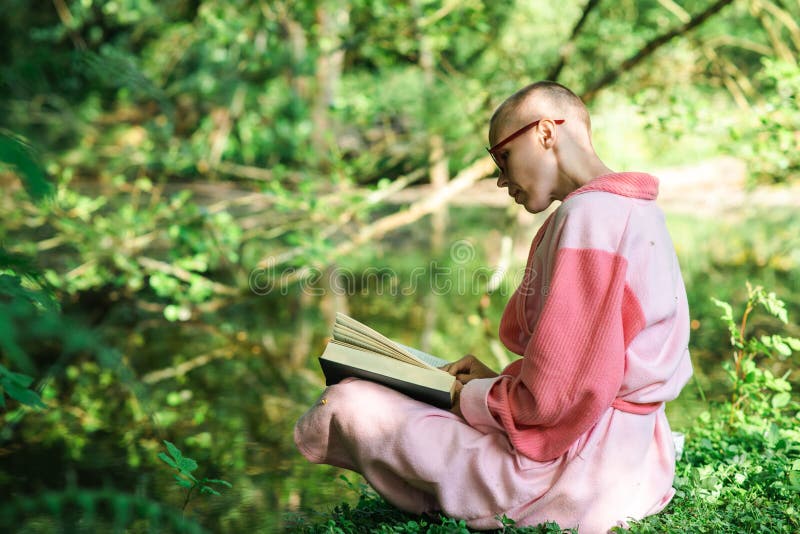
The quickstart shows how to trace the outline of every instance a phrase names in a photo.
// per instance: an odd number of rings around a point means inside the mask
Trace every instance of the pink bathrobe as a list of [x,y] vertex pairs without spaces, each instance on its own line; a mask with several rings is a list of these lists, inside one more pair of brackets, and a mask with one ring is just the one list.
[[661,212],[655,202],[659,181],[646,173],[620,173],[601,176],[570,194],[539,230],[531,246],[524,279],[506,307],[500,326],[500,338],[508,349],[522,356],[495,378],[470,380],[461,393],[463,419],[368,381],[351,379],[327,388],[319,402],[300,419],[295,428],[295,443],[308,460],[359,471],[380,494],[400,508],[415,513],[439,510],[477,529],[498,528],[497,516],[507,515],[522,526],[554,521],[564,528],[578,527],[580,533],[601,533],[616,525],[660,511],[672,498],[675,452],[663,403],[675,398],[692,373],[688,350],[689,322],[686,294],[676,255]]

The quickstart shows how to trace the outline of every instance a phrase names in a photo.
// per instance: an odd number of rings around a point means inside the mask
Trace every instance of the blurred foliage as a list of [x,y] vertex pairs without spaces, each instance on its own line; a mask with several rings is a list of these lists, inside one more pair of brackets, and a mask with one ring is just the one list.
[[[451,178],[484,156],[485,122],[503,97],[527,82],[553,76],[586,96],[599,125],[594,134],[613,162],[658,165],[730,153],[746,160],[751,184],[796,182],[800,173],[798,4],[763,0],[733,1],[695,28],[649,50],[646,44],[690,22],[713,4],[709,0],[546,3],[430,0],[398,1],[254,0],[55,0],[46,3],[6,0],[0,26],[0,360],[0,492],[16,503],[0,512],[1,521],[40,523],[54,502],[66,510],[125,509],[102,520],[123,522],[134,513],[98,489],[113,485],[124,496],[145,494],[169,510],[185,501],[157,457],[164,439],[178,443],[214,477],[230,478],[235,487],[193,506],[190,519],[219,532],[272,530],[287,511],[310,515],[309,506],[349,498],[329,482],[340,471],[296,461],[290,426],[323,386],[312,356],[323,345],[331,312],[341,305],[394,338],[450,358],[469,352],[495,356],[497,321],[514,284],[510,278],[488,296],[486,270],[497,265],[501,236],[520,231],[511,215],[492,208],[452,208],[447,238],[472,242],[474,253],[466,262],[429,248],[432,234],[428,220],[343,248],[404,208],[384,201],[403,186],[424,180],[440,156]],[[714,325],[719,312],[708,297],[745,303],[744,280],[756,280],[785,297],[790,314],[797,315],[797,218],[776,212],[735,221],[671,218],[694,317],[693,353],[699,356],[697,388],[717,396],[727,333]],[[431,277],[447,272],[464,294],[443,296]],[[344,296],[331,290],[331,272],[353,282]],[[783,376],[791,361],[770,363],[774,377]],[[639,52],[644,60],[631,68],[619,67]],[[254,274],[267,274],[267,285],[254,288]],[[771,327],[760,318],[755,332]]]
[[5,500],[0,506],[0,525],[24,526],[23,532],[51,532],[55,531],[88,533],[97,532],[154,532],[200,534],[208,532],[195,522],[153,500],[136,495],[110,490],[90,490],[82,489],[72,486],[61,492],[49,491],[39,495],[29,495]]
[[16,172],[24,176],[23,184],[28,194],[35,200],[41,200],[50,194],[52,188],[32,148],[25,140],[9,132],[0,129],[0,165],[7,166]]
[[[27,32],[6,32],[1,91],[6,128],[47,148],[55,175],[70,167],[80,176],[98,179],[149,177],[158,181],[233,178],[228,162],[268,169],[270,177],[291,191],[305,183],[309,194],[346,183],[375,183],[381,177],[394,177],[428,163],[428,135],[443,135],[452,169],[462,168],[480,155],[485,122],[494,105],[525,82],[546,77],[561,57],[566,59],[558,77],[581,94],[656,37],[684,24],[711,4],[707,1],[665,2],[599,2],[574,39],[569,36],[585,5],[578,1],[554,8],[545,4],[520,2],[513,6],[484,1],[346,2],[286,0],[266,3],[246,1],[99,2],[91,0],[53,2],[56,8],[38,9],[24,0],[10,0],[6,28],[28,28]],[[680,35],[649,57],[647,65],[624,72],[612,92],[634,97],[658,126],[678,135],[688,135],[724,110],[730,132],[720,143],[756,163],[754,178],[775,181],[791,180],[797,172],[797,95],[800,7],[794,4],[755,0],[733,3],[692,32]]]

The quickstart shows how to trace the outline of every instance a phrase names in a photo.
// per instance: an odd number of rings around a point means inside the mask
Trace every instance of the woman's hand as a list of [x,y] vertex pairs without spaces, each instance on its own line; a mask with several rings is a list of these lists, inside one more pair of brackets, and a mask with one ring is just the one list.
[[484,364],[473,355],[469,354],[459,360],[441,367],[441,369],[456,377],[457,380],[463,384],[467,384],[470,380],[478,378],[491,378],[499,375]]
[[458,416],[463,417],[460,407],[460,395],[463,388],[466,383],[473,379],[480,378],[491,378],[499,375],[489,368],[473,355],[467,355],[459,360],[441,367],[441,369],[456,377],[452,406],[450,411]]

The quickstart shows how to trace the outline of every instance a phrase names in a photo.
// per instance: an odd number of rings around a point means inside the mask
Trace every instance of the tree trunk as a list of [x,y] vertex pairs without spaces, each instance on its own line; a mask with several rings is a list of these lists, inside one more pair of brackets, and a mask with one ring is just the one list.
[[331,125],[328,110],[334,105],[338,87],[342,73],[344,58],[344,50],[341,46],[341,33],[349,22],[349,13],[344,3],[335,3],[321,2],[316,11],[316,16],[319,32],[320,53],[317,59],[315,77],[316,83],[314,99],[312,106],[312,142],[323,169],[328,167],[329,142],[334,138],[330,131]]
[[[445,152],[443,136],[438,133],[429,132],[428,138],[429,158],[429,179],[435,195],[440,194],[447,185],[449,179],[448,162]],[[435,90],[435,61],[431,41],[423,28],[418,28],[418,34],[420,46],[419,64],[422,69],[426,92],[431,95]],[[447,204],[441,204],[439,208],[431,213],[431,227],[430,254],[431,258],[440,258],[443,250],[449,210]],[[429,351],[432,335],[435,331],[437,319],[437,296],[432,292],[425,297],[425,316],[421,344],[422,350]],[[425,107],[426,118],[436,112],[427,100]],[[418,21],[421,15],[419,3],[415,3]]]

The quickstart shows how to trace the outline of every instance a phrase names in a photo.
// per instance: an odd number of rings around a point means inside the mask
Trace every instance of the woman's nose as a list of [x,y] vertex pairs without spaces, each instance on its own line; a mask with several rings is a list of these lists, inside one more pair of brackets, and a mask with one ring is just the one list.
[[501,171],[499,177],[498,175],[497,183],[497,187],[502,188],[507,186],[508,185],[508,181],[505,177],[502,171]]

